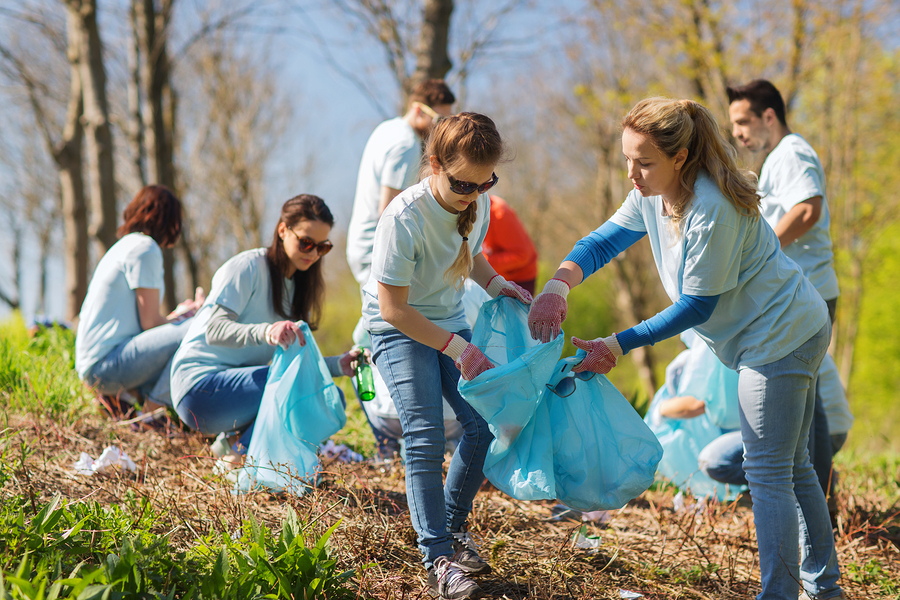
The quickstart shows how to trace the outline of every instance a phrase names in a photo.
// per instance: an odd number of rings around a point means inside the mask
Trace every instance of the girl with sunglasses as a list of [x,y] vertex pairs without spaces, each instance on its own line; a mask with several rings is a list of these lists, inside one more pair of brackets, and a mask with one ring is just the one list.
[[[483,481],[482,467],[492,437],[483,418],[461,397],[457,389],[460,376],[468,381],[494,365],[473,345],[462,302],[465,277],[470,277],[493,297],[503,294],[530,304],[529,292],[497,275],[480,251],[488,225],[490,204],[486,192],[499,180],[493,170],[503,155],[503,144],[492,120],[480,114],[462,113],[439,121],[427,141],[425,172],[431,175],[394,198],[383,214],[376,228],[370,278],[363,289],[363,319],[372,339],[373,358],[394,400],[403,430],[406,453],[406,482],[408,503],[432,594],[441,598],[480,598],[481,588],[467,576],[490,572],[490,566],[474,552],[465,527],[476,494]],[[464,434],[451,460],[447,477],[443,480],[444,439],[442,394],[457,416]]]
[[[296,321],[303,320],[315,331],[319,320],[324,294],[323,264],[321,258],[333,248],[328,238],[334,223],[332,214],[322,199],[313,195],[300,195],[284,203],[270,247],[245,251],[228,260],[214,275],[210,292],[174,358],[172,370],[172,395],[176,411],[185,425],[206,435],[245,430],[255,419],[259,408],[276,345],[306,344]],[[337,357],[326,357],[332,376],[352,375],[351,363],[359,352],[353,351]],[[241,443],[247,445],[249,435]]]
[[623,332],[589,341],[573,338],[573,344],[589,353],[576,370],[608,373],[630,349],[657,342],[692,327],[725,365],[740,372],[738,390],[745,471],[753,501],[762,585],[760,600],[795,600],[800,580],[809,597],[821,599],[844,597],[838,584],[839,570],[825,497],[810,463],[807,442],[814,409],[816,380],[830,337],[830,321],[825,303],[794,262],[785,257],[776,234],[760,216],[760,201],[754,178],[737,167],[733,148],[725,141],[712,114],[695,101],[653,98],[639,102],[623,120],[622,148],[634,189],[610,220],[578,242],[530,308],[529,321],[533,337],[546,342],[558,335],[567,311],[566,293],[646,234],[664,287],[674,304],[657,315]]

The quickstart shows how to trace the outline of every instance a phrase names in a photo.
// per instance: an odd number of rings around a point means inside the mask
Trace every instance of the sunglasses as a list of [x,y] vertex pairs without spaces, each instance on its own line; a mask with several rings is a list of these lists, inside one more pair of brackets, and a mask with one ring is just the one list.
[[572,367],[582,361],[583,357],[564,359],[557,367],[557,371],[551,379],[546,385],[547,389],[561,398],[565,398],[571,396],[575,391],[577,381],[589,381],[597,374],[591,371],[580,372],[576,373],[571,371]]
[[487,182],[481,184],[458,180],[446,173],[449,183],[449,187],[452,192],[458,195],[468,195],[476,191],[480,194],[484,193],[494,186],[498,182],[499,178],[496,173],[492,173],[491,179]]
[[299,244],[299,250],[304,253],[310,252],[314,249],[316,249],[319,256],[323,256],[329,253],[333,249],[333,244],[329,241],[317,242],[308,237],[301,237],[294,231],[288,228],[294,235],[297,239]]
[[436,124],[442,119],[446,117],[438,113],[432,108],[424,103],[418,102],[412,103],[432,119],[434,124]]

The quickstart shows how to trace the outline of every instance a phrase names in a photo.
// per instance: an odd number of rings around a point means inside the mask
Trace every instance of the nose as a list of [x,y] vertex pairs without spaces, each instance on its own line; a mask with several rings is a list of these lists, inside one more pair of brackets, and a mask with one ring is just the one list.
[[627,174],[629,178],[633,180],[637,178],[638,171],[633,162],[629,162],[627,169]]
[[732,131],[733,138],[740,139],[740,130],[738,126],[734,125]]

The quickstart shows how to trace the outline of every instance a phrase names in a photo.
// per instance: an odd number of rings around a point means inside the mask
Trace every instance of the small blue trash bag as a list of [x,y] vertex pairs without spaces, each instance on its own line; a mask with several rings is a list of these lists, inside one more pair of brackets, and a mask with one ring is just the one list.
[[237,492],[264,488],[301,495],[307,486],[314,484],[319,465],[317,450],[322,442],[340,430],[347,422],[342,398],[311,332],[305,322],[299,324],[306,341],[304,346],[294,343],[285,350],[277,347],[269,372],[244,467],[238,470]]
[[570,507],[585,511],[619,508],[651,486],[662,451],[657,439],[628,402],[603,375],[596,375],[585,381],[579,378],[566,382],[565,398],[548,389],[571,375],[571,368],[580,362],[584,355],[559,360],[565,340],[563,333],[546,345],[531,339],[527,323],[527,307],[516,300],[502,296],[482,305],[471,341],[497,366],[468,381],[460,380],[459,392],[485,419],[495,437],[484,464],[484,474],[498,489],[519,500],[556,499]]

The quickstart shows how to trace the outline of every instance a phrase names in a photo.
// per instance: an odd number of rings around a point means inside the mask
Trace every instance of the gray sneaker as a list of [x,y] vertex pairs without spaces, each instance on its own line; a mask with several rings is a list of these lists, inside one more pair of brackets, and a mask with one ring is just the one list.
[[472,535],[466,531],[451,534],[453,539],[452,546],[455,553],[452,560],[466,575],[485,575],[491,573],[491,567],[489,563],[479,556],[477,552],[477,545]]
[[448,556],[441,556],[436,559],[433,565],[428,571],[428,583],[430,595],[441,600],[465,600],[481,598],[484,591],[473,581],[467,577],[456,563],[452,562]]

